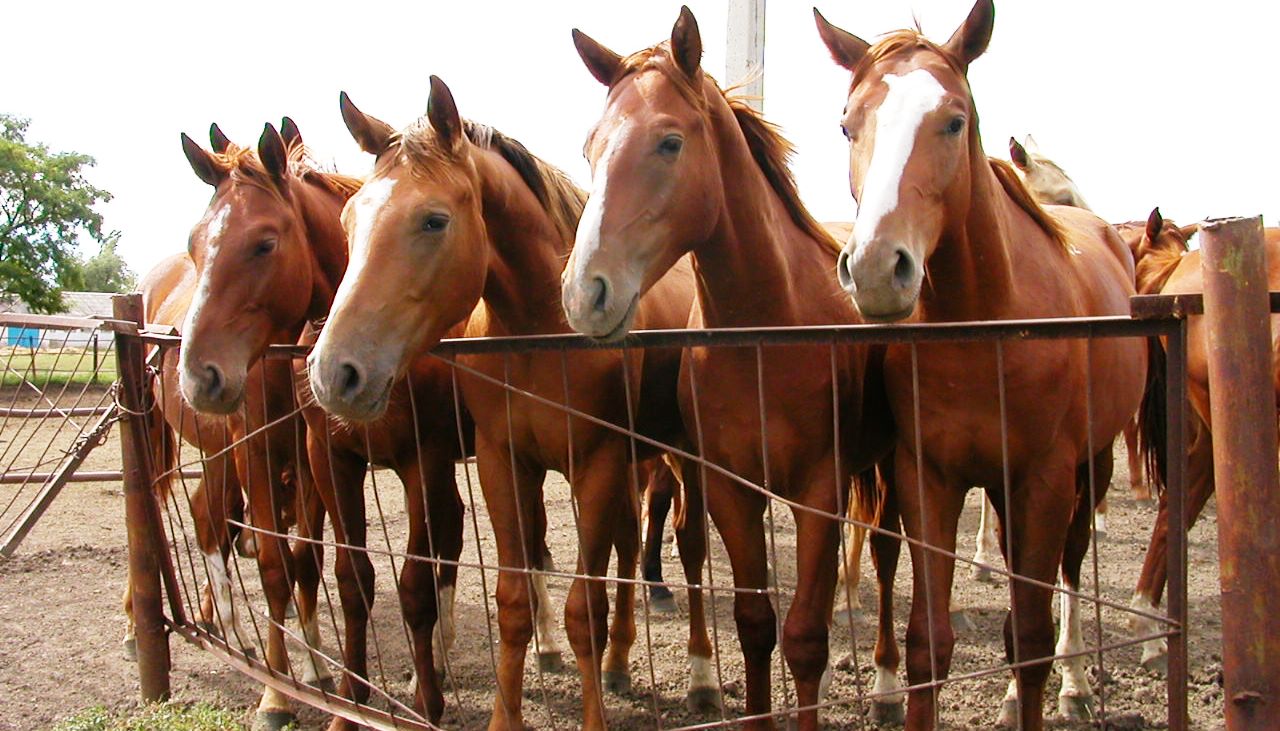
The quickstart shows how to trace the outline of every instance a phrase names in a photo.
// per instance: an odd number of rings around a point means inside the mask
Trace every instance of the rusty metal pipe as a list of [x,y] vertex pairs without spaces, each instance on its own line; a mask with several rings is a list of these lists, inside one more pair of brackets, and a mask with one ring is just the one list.
[[1280,728],[1280,612],[1269,599],[1274,588],[1280,585],[1280,531],[1276,530],[1276,516],[1280,514],[1280,476],[1277,472],[1277,435],[1266,257],[1261,217],[1213,220],[1201,226],[1205,316],[1208,333],[1208,359],[1221,574],[1225,721],[1228,731],[1260,731]]

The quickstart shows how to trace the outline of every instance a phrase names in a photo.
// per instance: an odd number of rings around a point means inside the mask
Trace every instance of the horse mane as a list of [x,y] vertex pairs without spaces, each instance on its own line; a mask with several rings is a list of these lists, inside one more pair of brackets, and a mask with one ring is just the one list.
[[995,158],[988,158],[991,169],[1004,191],[1015,204],[1031,217],[1036,224],[1057,243],[1065,249],[1069,248],[1065,230],[1060,222],[1052,216],[1031,194],[1011,163]]
[[[304,144],[294,144],[288,150],[288,166],[290,175],[304,182],[314,184],[331,193],[348,199],[364,184],[362,179],[322,169],[315,161]],[[240,147],[232,142],[223,153],[209,153],[218,168],[229,175],[234,183],[244,183],[262,188],[278,196],[280,192],[254,149],[249,147]]]
[[[783,136],[778,126],[768,120],[750,105],[748,96],[734,94],[736,87],[725,90],[704,70],[703,76],[719,93],[731,110],[746,141],[753,158],[774,192],[778,195],[794,224],[811,237],[833,251],[840,252],[841,246],[809,212],[801,200],[790,164],[794,151],[792,143]],[[656,69],[669,78],[682,96],[701,112],[707,113],[708,101],[701,88],[695,85],[692,79],[679,69],[671,55],[669,40],[640,51],[623,59],[618,76],[611,84],[611,88],[627,76],[648,69]]]
[[[587,198],[587,193],[576,185],[563,171],[531,153],[522,143],[490,126],[471,120],[463,120],[464,133],[469,141],[481,149],[494,152],[510,164],[549,216],[565,241],[572,241]],[[452,153],[437,142],[438,138],[429,121],[424,117],[393,137],[392,142],[419,174],[452,175],[452,163],[456,162]],[[393,161],[397,156],[386,156]]]

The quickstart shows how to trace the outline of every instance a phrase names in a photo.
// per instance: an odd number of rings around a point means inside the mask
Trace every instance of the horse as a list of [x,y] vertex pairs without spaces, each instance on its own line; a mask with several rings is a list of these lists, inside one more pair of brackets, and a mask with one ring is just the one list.
[[[1149,388],[1142,419],[1142,449],[1159,496],[1157,520],[1130,606],[1152,614],[1157,613],[1167,578],[1167,553],[1168,515],[1164,487],[1167,471],[1165,407],[1164,348],[1153,348],[1153,383]],[[1118,228],[1135,253],[1139,294],[1196,294],[1204,292],[1200,251],[1188,249],[1187,239],[1197,226],[1180,227],[1162,217],[1157,207],[1145,221],[1122,225]],[[1207,329],[1201,316],[1190,316],[1187,325],[1187,361],[1186,368],[1188,409],[1185,483],[1187,530],[1193,526],[1215,488],[1207,356]],[[1280,229],[1265,229],[1269,289],[1280,289]],[[1163,669],[1167,662],[1167,639],[1161,638],[1143,642],[1140,663],[1149,669]],[[1273,334],[1280,331],[1280,316],[1272,315],[1275,396],[1280,418],[1280,343]],[[1134,615],[1131,628],[1139,635],[1156,634],[1162,629],[1157,621]]]
[[[344,93],[340,99],[343,119],[360,147],[377,158],[373,174],[343,214],[352,243],[352,262],[310,361],[310,378],[318,403],[344,418],[367,419],[378,414],[384,385],[402,372],[413,353],[423,352],[464,324],[469,337],[568,332],[558,306],[561,268],[582,210],[584,195],[559,171],[534,156],[520,143],[486,125],[462,120],[449,87],[433,75],[426,116],[399,132],[359,110]],[[501,382],[625,428],[632,420],[638,433],[678,445],[684,434],[674,401],[680,351],[586,350],[567,355],[548,351],[458,357],[461,394],[476,423],[476,457],[481,486],[492,521],[500,566],[497,594],[501,643],[491,729],[522,729],[523,661],[532,632],[532,614],[545,600],[530,601],[529,584],[546,527],[541,490],[548,469],[566,475],[576,502],[579,563],[564,610],[566,630],[582,679],[583,728],[605,727],[602,686],[619,691],[629,687],[628,655],[635,638],[633,585],[638,541],[638,509],[634,504],[639,460],[657,453],[622,433],[525,398],[513,398]],[[634,303],[633,315],[648,328],[672,328],[685,324],[692,296],[692,274],[687,264],[657,285],[654,296]],[[695,476],[685,469],[686,522],[676,529],[689,585],[698,587],[705,550]],[[690,588],[690,662],[695,670],[691,698],[719,698],[710,680],[710,650],[699,589]],[[611,547],[619,556],[615,620],[606,632],[608,601],[604,582],[583,580],[606,574]]]
[[[294,412],[289,364],[276,362],[257,365],[239,374],[244,396],[234,403],[224,401],[204,414],[205,402],[191,402],[181,385],[188,349],[165,351],[153,396],[167,426],[153,424],[150,431],[159,469],[167,470],[175,464],[174,431],[208,457],[203,461],[204,473],[190,500],[198,542],[210,581],[209,596],[201,610],[206,622],[216,614],[215,629],[251,657],[255,652],[233,604],[227,556],[230,536],[227,522],[244,514],[242,490],[248,491],[249,522],[283,537],[296,518],[301,537],[320,537],[323,515],[311,489],[308,465],[295,455],[304,427]],[[318,650],[320,642],[315,612],[322,553],[317,546],[301,542],[291,552],[286,540],[269,535],[252,538],[273,621],[268,629],[266,660],[271,670],[287,675],[291,672],[281,629],[297,582],[297,613],[309,646]],[[175,255],[161,262],[141,283],[146,323],[173,326],[185,338],[199,326],[199,314],[209,286],[200,275],[199,255],[191,256],[226,224],[227,216],[211,209],[192,230],[188,253]],[[259,705],[259,720],[267,727],[282,727],[291,717],[285,697],[267,686]],[[331,681],[327,670],[310,651],[304,663],[304,680],[323,686]],[[216,147],[226,139],[214,124],[210,135]],[[169,491],[170,475],[160,478],[161,493]],[[184,149],[199,148],[189,137],[182,135]]]
[[[184,333],[183,386],[193,404],[228,403],[242,399],[241,379],[272,343],[309,343],[315,339],[314,325],[327,315],[348,263],[347,241],[340,213],[363,181],[319,170],[311,163],[295,125],[284,136],[267,124],[256,148],[212,155],[196,146],[187,147],[187,157],[199,177],[216,188],[206,217],[212,222],[192,242],[204,294]],[[386,414],[370,424],[353,424],[331,417],[314,404],[304,375],[295,385],[307,426],[306,449],[317,491],[332,521],[337,548],[335,568],[344,618],[344,673],[338,692],[359,703],[368,699],[366,631],[374,595],[374,568],[363,548],[367,544],[364,481],[370,463],[392,468],[404,485],[409,528],[408,555],[446,561],[436,566],[428,560],[404,560],[398,587],[402,611],[411,636],[417,710],[437,723],[445,705],[439,683],[453,636],[452,609],[458,559],[462,548],[463,506],[454,477],[454,462],[467,454],[470,426],[464,414],[461,428],[455,416],[451,374],[438,360],[415,358],[404,377],[388,385]],[[335,717],[331,729],[352,728],[350,722]],[[308,637],[319,628],[303,623]]]
[[[609,89],[604,110],[585,143],[594,182],[564,274],[563,307],[572,328],[599,340],[614,341],[636,327],[634,301],[654,293],[655,282],[691,254],[698,274],[695,306],[688,320],[689,328],[859,323],[856,311],[830,279],[838,244],[804,209],[787,165],[791,145],[744,100],[728,96],[701,67],[702,41],[695,17],[684,7],[667,41],[624,58],[575,29],[575,46],[592,76]],[[861,521],[874,522],[875,482],[865,474],[891,446],[889,418],[874,409],[876,388],[863,389],[876,365],[870,348],[859,345],[808,345],[782,348],[693,348],[686,350],[680,376],[680,411],[703,459],[803,506],[793,511],[797,536],[797,588],[783,627],[783,652],[796,682],[799,728],[817,727],[817,704],[829,672],[829,626],[835,591],[840,522],[854,476],[859,474]],[[769,595],[764,515],[769,497],[715,471],[704,474],[704,498],[730,558],[736,588],[733,610],[746,669],[746,727],[771,726],[770,661],[778,630]],[[882,628],[876,663],[888,662],[882,651],[896,652],[884,605],[891,602],[891,586],[881,584]],[[873,555],[896,554],[897,542],[878,533],[872,537]],[[890,495],[880,512],[885,522],[897,519]],[[889,565],[877,560],[878,574]],[[830,426],[838,418],[839,434]]]
[[[966,70],[986,49],[994,26],[992,0],[979,0],[945,45],[934,44],[915,31],[895,31],[873,45],[816,17],[820,34],[834,60],[853,74],[840,123],[850,145],[850,189],[860,208],[854,231],[837,261],[837,278],[864,317],[872,321],[942,322],[1125,314],[1134,288],[1133,261],[1114,229],[1085,210],[1037,204],[1008,164],[985,156]],[[1013,573],[1052,585],[1061,565],[1068,588],[1079,587],[1079,571],[1089,540],[1092,500],[1105,494],[1111,471],[1111,443],[1142,400],[1145,382],[1145,348],[1139,339],[1112,339],[1089,343],[1059,340],[935,343],[888,347],[884,369],[887,392],[899,430],[895,458],[898,499],[907,533],[924,544],[911,544],[914,589],[907,635],[907,681],[927,685],[908,694],[907,729],[934,728],[939,690],[929,682],[948,676],[955,640],[948,613],[930,611],[949,604],[955,561],[923,546],[955,551],[957,522],[969,485],[983,486],[996,508],[1009,550],[1006,561]],[[1052,590],[1011,580],[1012,610],[1005,622],[1006,655],[1020,663],[1002,706],[1001,722],[1038,730],[1043,727],[1042,695],[1051,664],[1037,661],[1053,654]],[[1091,693],[1082,656],[1064,660],[1059,709],[1071,717],[1090,715]],[[1083,651],[1078,599],[1066,601],[1059,652]],[[914,376],[919,383],[919,422],[916,418]],[[1086,377],[1092,388],[1092,401],[1086,404]]]

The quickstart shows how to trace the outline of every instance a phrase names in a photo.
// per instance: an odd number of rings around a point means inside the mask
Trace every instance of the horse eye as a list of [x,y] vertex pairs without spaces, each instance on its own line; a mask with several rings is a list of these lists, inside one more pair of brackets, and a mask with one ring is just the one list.
[[255,246],[253,254],[258,257],[269,255],[277,249],[277,240],[273,238],[274,239],[267,239],[259,243]]
[[950,135],[958,135],[964,129],[965,121],[964,117],[958,116],[951,119],[946,128],[946,133]]
[[437,214],[432,214],[425,218],[422,225],[422,230],[427,233],[438,233],[443,231],[448,227],[450,220],[448,216]]
[[665,137],[660,143],[658,147],[658,152],[667,155],[674,155],[678,153],[682,150],[684,140],[680,136],[672,134]]

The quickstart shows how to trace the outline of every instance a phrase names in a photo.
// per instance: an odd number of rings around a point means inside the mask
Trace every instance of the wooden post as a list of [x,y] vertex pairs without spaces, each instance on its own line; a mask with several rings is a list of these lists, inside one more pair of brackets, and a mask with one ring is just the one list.
[[1228,731],[1260,731],[1280,728],[1280,615],[1270,597],[1280,583],[1280,531],[1276,531],[1275,518],[1280,512],[1280,476],[1277,472],[1277,437],[1266,252],[1261,218],[1211,220],[1201,227],[1205,317],[1208,333],[1208,361],[1218,522],[1223,644],[1224,714]]
[[750,82],[743,85],[740,92],[753,98],[750,104],[758,111],[763,111],[764,86],[763,79],[765,36],[765,0],[728,0],[726,67],[723,84],[727,86],[740,83],[749,78]]
[[[169,697],[170,652],[161,591],[160,554],[164,549],[159,507],[152,489],[153,480],[146,422],[141,415],[149,402],[146,379],[144,346],[138,335],[120,333],[116,341],[117,368],[120,387],[118,397],[123,419],[120,435],[121,439],[125,517],[128,541],[129,575],[136,635],[141,698],[145,702],[157,702]],[[115,319],[135,322],[141,327],[143,318],[141,294],[113,296],[113,315]]]

